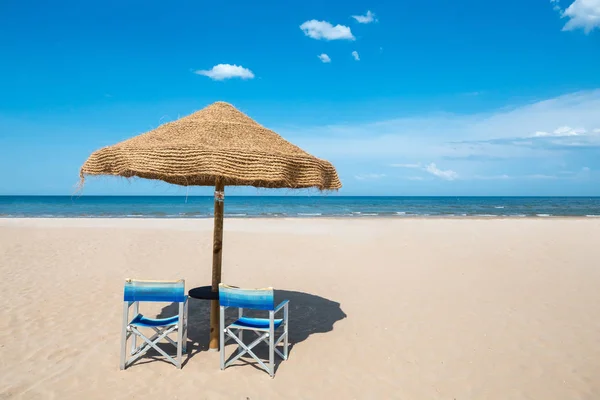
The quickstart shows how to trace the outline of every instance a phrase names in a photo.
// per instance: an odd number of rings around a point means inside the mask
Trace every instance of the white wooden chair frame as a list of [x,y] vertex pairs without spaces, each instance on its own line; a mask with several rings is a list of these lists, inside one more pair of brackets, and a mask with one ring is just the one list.
[[[138,326],[132,324],[139,315],[139,305],[140,301],[124,301],[123,310],[123,323],[121,343],[120,366],[121,371],[125,369],[145,354],[151,349],[154,349],[180,370],[182,366],[182,353],[186,353],[188,322],[188,297],[186,295],[185,300],[178,302],[178,318],[177,323],[173,324],[150,326],[142,326],[145,328],[152,329],[155,333],[149,338],[141,332]],[[157,345],[162,339],[174,346],[177,350],[176,360]],[[127,340],[131,337],[131,342],[130,355],[133,356],[128,359],[126,355],[127,349]],[[168,336],[173,333],[177,333],[177,341],[175,341]],[[129,311],[133,304],[133,318],[129,319]],[[139,337],[142,341],[141,346],[136,346],[136,340]],[[159,319],[147,319],[154,321],[162,321]],[[159,281],[145,281],[148,282],[161,282]]]
[[[221,371],[239,359],[245,354],[250,355],[258,364],[263,369],[273,378],[275,370],[275,353],[284,360],[288,360],[289,334],[289,301],[285,300],[274,309],[269,310],[269,328],[260,328],[240,326],[235,323],[225,326],[226,308],[238,308],[238,320],[243,317],[244,308],[231,306],[231,307],[220,305],[220,357]],[[269,361],[268,366],[251,350],[256,346],[262,342],[267,343],[269,350]],[[228,361],[225,360],[225,344],[231,340],[235,341],[238,346],[236,355]],[[275,329],[275,316],[279,311],[283,311],[283,321],[279,327],[284,329],[280,336],[277,339],[275,335],[278,329]],[[258,337],[249,344],[245,344],[243,340],[243,334],[245,330],[254,332]],[[283,341],[283,353],[276,347]]]

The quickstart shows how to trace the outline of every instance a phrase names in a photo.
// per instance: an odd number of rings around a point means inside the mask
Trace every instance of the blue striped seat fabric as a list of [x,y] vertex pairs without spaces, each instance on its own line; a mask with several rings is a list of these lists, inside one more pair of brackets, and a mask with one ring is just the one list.
[[219,284],[219,300],[221,306],[265,310],[274,310],[274,293],[273,288],[257,289],[243,289],[230,286],[223,284]]
[[158,302],[184,302],[186,297],[185,295],[184,280],[170,281],[146,281],[127,279],[124,288],[124,301]]

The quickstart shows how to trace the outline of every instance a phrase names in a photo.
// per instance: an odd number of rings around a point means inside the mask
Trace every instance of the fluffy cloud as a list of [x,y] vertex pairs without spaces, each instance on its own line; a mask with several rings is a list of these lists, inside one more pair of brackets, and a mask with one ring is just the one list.
[[562,15],[562,11],[563,12],[559,4],[559,0],[550,0],[550,3],[553,4],[553,10],[557,11],[558,12]]
[[[570,18],[563,28],[563,30],[568,31],[582,28],[586,34],[596,28],[600,28],[600,0],[576,0],[564,11],[561,10],[561,14],[563,18]],[[554,2],[554,8],[560,10],[558,2]]]
[[358,22],[362,24],[366,24],[374,22],[376,22],[375,15],[370,11],[371,10],[367,11],[366,15],[353,15],[352,18],[353,18]]
[[[477,176],[500,177],[506,175],[514,179],[524,179],[529,175],[557,175],[566,169],[576,169],[585,164],[591,168],[590,179],[600,179],[600,112],[600,89],[573,93],[528,104],[512,105],[481,113],[465,114],[431,113],[413,116],[378,120],[376,115],[369,121],[351,124],[329,124],[320,126],[290,127],[273,127],[279,132],[307,151],[341,165],[351,170],[358,165],[389,166],[412,169],[413,173],[408,173],[403,177],[416,176],[441,179],[431,171],[452,171],[445,176],[455,179],[457,187]],[[436,165],[426,171],[431,162]],[[353,171],[351,177],[362,172]],[[418,163],[422,160],[428,160],[426,164]],[[405,164],[396,164],[401,160]]]
[[206,76],[214,80],[222,80],[234,78],[247,79],[251,79],[255,77],[251,70],[248,69],[241,66],[228,64],[219,64],[208,70],[199,70],[195,71],[196,74]]
[[586,133],[586,129],[574,129],[568,126],[563,126],[558,128],[552,132],[536,131],[533,137],[566,137],[578,136]]
[[305,35],[311,38],[319,40],[321,39],[328,40],[355,40],[350,28],[340,24],[333,26],[330,22],[324,21],[311,20],[303,23],[300,27],[303,31]]
[[330,57],[326,54],[325,53],[318,55],[318,58],[324,63],[330,63],[331,61]]
[[360,61],[360,59],[359,55],[357,51],[353,51],[352,54],[353,58],[357,61]]
[[425,167],[425,171],[428,172],[433,175],[446,180],[454,180],[458,178],[458,174],[454,171],[450,170],[442,170],[438,168],[437,168],[435,163],[431,163]]
[[439,178],[447,180],[454,180],[458,178],[458,173],[452,170],[442,170],[437,167],[435,163],[431,163],[425,166],[423,166],[419,163],[415,164],[392,164],[389,166],[401,168],[420,169],[433,175]]

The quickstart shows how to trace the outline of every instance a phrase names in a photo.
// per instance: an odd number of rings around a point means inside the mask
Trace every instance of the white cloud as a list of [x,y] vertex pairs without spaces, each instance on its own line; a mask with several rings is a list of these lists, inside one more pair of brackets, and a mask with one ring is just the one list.
[[330,22],[324,21],[311,20],[303,23],[300,27],[308,37],[319,40],[319,39],[332,40],[355,40],[350,28],[340,24],[333,26]]
[[560,136],[577,136],[585,133],[586,131],[585,129],[577,128],[579,129],[574,129],[568,126],[564,126],[557,128],[554,132],[555,135]]
[[563,126],[558,128],[552,132],[538,131],[532,137],[567,137],[578,136],[586,133],[586,129],[577,128],[579,129],[574,129],[568,126]]
[[360,59],[359,55],[357,51],[353,51],[352,54],[353,58],[357,61],[360,61]]
[[372,22],[376,22],[375,15],[369,9],[366,14],[367,15],[353,15],[352,18],[353,18],[358,22],[362,24],[367,24]]
[[[586,34],[591,32],[594,28],[600,28],[600,0],[575,0],[568,8],[561,13],[562,17],[570,19],[563,28],[564,31],[569,31],[581,28]],[[555,1],[555,8],[558,6]]]
[[559,0],[550,0],[550,3],[553,4],[553,10],[558,12],[558,13],[562,15],[563,11],[559,4]]
[[390,166],[394,167],[403,168],[416,169],[420,169],[433,175],[440,178],[447,180],[454,180],[458,178],[458,174],[454,171],[450,170],[442,170],[438,168],[435,163],[431,163],[425,166],[423,166],[419,163],[415,164],[391,164]]
[[377,174],[372,173],[368,174],[360,174],[355,176],[355,179],[360,180],[373,180],[380,179],[386,176],[385,174]]
[[214,80],[223,80],[232,78],[249,79],[255,78],[251,70],[237,65],[223,64],[219,64],[208,70],[199,70],[195,71],[196,74],[206,76]]
[[326,54],[325,53],[318,55],[318,58],[324,63],[330,63],[331,61],[330,57]]
[[[593,179],[600,179],[600,160],[597,156],[600,146],[600,89],[572,93],[541,101],[480,113],[467,114],[433,113],[389,119],[377,119],[377,114],[373,114],[371,121],[348,124],[333,124],[295,128],[281,126],[272,128],[310,153],[337,163],[345,163],[350,166],[358,161],[374,165],[413,169],[405,176],[428,176],[439,180],[422,169],[431,162],[443,170],[457,171],[461,182],[471,179],[475,176],[501,176],[505,174],[514,179],[524,179],[527,174],[540,173],[557,175],[559,171],[586,165],[592,168]],[[535,132],[547,132],[553,135],[535,137]],[[582,130],[586,132],[569,136],[562,136],[574,130],[576,134]],[[419,164],[420,159],[428,162]]]
[[454,180],[458,178],[458,174],[454,171],[450,170],[441,170],[437,168],[435,163],[432,163],[425,167],[425,171],[426,171],[433,175],[446,180]]

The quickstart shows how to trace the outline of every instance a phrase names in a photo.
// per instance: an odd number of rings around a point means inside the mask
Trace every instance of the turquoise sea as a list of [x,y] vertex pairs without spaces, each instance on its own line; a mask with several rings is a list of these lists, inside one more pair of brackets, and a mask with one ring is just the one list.
[[[455,216],[549,217],[556,216],[583,217],[600,217],[600,197],[348,197],[335,195],[330,196],[228,196],[225,201],[225,216],[242,218],[271,217],[382,217]],[[213,215],[213,198],[208,196],[41,196],[0,196],[0,217],[36,217],[59,218],[69,217],[136,218],[207,218]]]

